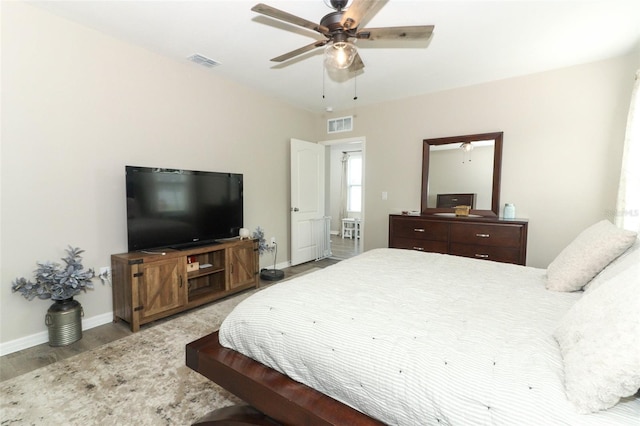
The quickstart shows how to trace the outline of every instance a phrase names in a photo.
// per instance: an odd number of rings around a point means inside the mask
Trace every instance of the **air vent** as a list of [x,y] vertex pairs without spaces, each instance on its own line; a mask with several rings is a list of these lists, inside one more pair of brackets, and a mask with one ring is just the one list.
[[220,65],[220,63],[206,57],[198,54],[195,54],[187,58],[191,61],[200,65],[210,68]]
[[332,119],[327,120],[327,133],[335,133],[351,131],[353,130],[353,116],[346,116],[348,117],[343,117]]

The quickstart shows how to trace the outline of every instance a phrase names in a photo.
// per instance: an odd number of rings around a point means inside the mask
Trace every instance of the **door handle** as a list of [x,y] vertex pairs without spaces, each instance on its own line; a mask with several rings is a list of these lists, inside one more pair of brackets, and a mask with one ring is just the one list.
[[300,211],[298,210],[300,209],[296,207],[292,207],[291,210],[291,211],[296,212]]

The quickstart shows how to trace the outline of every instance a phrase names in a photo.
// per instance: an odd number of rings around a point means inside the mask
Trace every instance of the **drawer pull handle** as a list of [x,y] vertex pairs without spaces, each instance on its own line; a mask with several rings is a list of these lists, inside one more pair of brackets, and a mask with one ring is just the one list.
[[425,232],[425,229],[421,228],[414,228],[414,232]]
[[414,245],[413,250],[421,251],[424,251],[424,248],[415,246]]
[[483,238],[489,238],[490,236],[490,234],[486,234],[478,233],[477,232],[476,237]]
[[489,258],[489,255],[487,254],[475,254],[476,259],[477,258],[481,258],[484,259]]

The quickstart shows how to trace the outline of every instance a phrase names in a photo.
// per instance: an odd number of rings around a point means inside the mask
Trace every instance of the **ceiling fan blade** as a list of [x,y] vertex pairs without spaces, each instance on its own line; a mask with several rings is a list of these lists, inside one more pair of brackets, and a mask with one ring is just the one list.
[[346,30],[357,28],[361,22],[371,10],[375,8],[378,3],[386,1],[387,0],[353,0],[352,4],[349,7],[344,13],[341,20],[341,24]]
[[270,61],[277,62],[282,62],[304,53],[313,49],[319,47],[326,45],[330,40],[320,40],[295,50],[289,52],[274,58]]
[[264,4],[260,3],[251,8],[251,10],[258,13],[283,21],[315,31],[325,35],[329,33],[329,29],[326,27],[288,13]]
[[422,26],[391,27],[375,28],[366,28],[357,32],[356,36],[358,39],[369,40],[393,39],[397,40],[404,39],[426,39],[430,37],[433,31],[434,27],[433,25],[426,25]]
[[357,52],[353,62],[348,69],[350,73],[351,72],[356,72],[364,68],[364,64],[359,54]]

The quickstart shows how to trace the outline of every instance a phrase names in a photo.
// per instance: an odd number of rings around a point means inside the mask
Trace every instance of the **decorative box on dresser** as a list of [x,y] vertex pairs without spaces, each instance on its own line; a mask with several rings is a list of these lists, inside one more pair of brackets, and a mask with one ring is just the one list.
[[441,253],[522,265],[526,265],[526,256],[528,221],[519,219],[508,219],[485,217],[453,217],[433,215],[403,215],[395,214],[389,216],[389,247]]
[[180,250],[160,250],[115,254],[111,256],[113,289],[113,301],[114,321],[124,320],[129,323],[132,331],[137,332],[141,325],[202,305],[252,287],[257,287],[259,283],[259,262],[258,241],[252,239],[242,240],[236,239],[215,244]]

